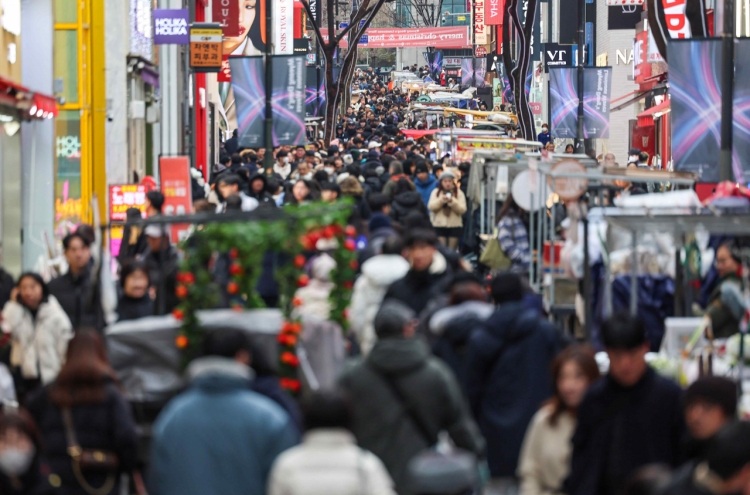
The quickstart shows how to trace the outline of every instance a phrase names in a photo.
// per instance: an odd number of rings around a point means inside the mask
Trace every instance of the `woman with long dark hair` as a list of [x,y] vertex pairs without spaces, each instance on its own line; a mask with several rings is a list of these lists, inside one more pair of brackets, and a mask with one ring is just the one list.
[[47,286],[41,277],[36,273],[28,272],[20,276],[2,313],[2,331],[10,335],[11,345],[11,366],[15,369],[17,396],[22,399],[25,395],[39,386],[53,381],[62,367],[65,358],[68,341],[73,337],[73,327],[67,315],[54,296],[49,293]]
[[59,479],[62,492],[68,495],[108,495],[118,493],[120,473],[133,471],[136,463],[137,441],[135,425],[130,407],[120,391],[116,374],[109,364],[103,342],[95,331],[81,328],[69,343],[66,362],[55,381],[32,397],[29,402],[29,409],[39,428],[46,447],[46,456],[51,470]]
[[518,474],[521,481],[521,494],[526,495],[551,495],[561,493],[563,483],[569,472],[569,462],[572,450],[571,439],[575,430],[577,409],[590,385],[601,377],[595,358],[593,349],[587,345],[573,345],[562,351],[553,362],[552,371],[555,390],[554,396],[539,410],[532,420],[526,433],[519,461]]
[[510,270],[515,273],[527,273],[529,269],[531,261],[531,252],[528,234],[525,224],[522,218],[522,212],[514,200],[513,196],[509,193],[498,215],[497,223],[498,231],[498,240],[503,251],[512,263]]
[[450,171],[445,171],[440,177],[439,185],[431,193],[428,207],[432,214],[432,223],[439,239],[442,244],[452,250],[457,250],[460,239],[463,233],[463,215],[467,209],[466,197],[456,183],[456,176]]

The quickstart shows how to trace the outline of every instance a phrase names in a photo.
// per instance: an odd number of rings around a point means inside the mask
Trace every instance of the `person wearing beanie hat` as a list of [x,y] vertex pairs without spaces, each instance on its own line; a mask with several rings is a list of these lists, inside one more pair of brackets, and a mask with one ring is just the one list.
[[441,175],[438,186],[431,192],[427,206],[432,214],[432,223],[442,244],[452,250],[456,251],[463,233],[463,215],[467,209],[467,204],[465,195],[457,185],[455,174],[448,169]]
[[689,438],[686,444],[685,457],[690,460],[703,458],[711,441],[720,429],[737,417],[738,388],[736,383],[727,378],[715,376],[706,376],[700,378],[687,388],[684,397],[686,426],[689,434]]
[[425,206],[429,203],[429,199],[432,192],[438,185],[438,179],[432,174],[430,174],[426,162],[421,161],[416,164],[415,171],[414,184],[418,193],[419,193]]

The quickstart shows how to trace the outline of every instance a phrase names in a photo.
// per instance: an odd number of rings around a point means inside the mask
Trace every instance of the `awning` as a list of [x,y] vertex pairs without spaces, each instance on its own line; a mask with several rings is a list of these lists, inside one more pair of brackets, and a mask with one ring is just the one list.
[[418,130],[414,129],[401,129],[401,133],[409,139],[417,139],[421,138],[425,136],[431,135],[439,131],[439,129]]
[[[610,112],[617,111],[627,107],[643,99],[649,95],[650,90],[646,91],[635,91],[612,100],[610,104],[611,107]],[[619,101],[623,102],[615,105]]]
[[654,125],[654,119],[659,118],[664,114],[670,111],[670,100],[666,98],[663,102],[648,109],[638,115],[638,127],[649,127]]
[[50,119],[58,115],[57,103],[54,97],[31,91],[27,88],[8,79],[0,77],[0,105],[12,108],[16,110],[21,120],[42,119]]

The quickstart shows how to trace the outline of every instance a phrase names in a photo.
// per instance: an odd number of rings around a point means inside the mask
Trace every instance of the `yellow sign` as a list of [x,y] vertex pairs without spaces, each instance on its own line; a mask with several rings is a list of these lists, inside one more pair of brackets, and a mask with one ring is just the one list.
[[194,24],[190,30],[190,65],[193,70],[197,72],[219,72],[222,65],[222,29],[220,24],[207,24]]

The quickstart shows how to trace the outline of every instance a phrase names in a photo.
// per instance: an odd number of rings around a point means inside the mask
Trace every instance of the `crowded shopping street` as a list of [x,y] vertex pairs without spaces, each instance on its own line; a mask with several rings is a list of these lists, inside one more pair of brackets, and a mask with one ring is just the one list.
[[750,0],[0,0],[0,495],[750,495],[750,221]]

